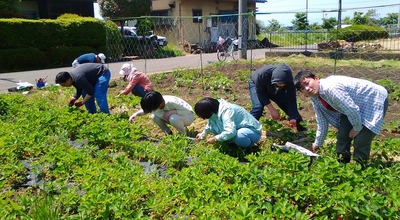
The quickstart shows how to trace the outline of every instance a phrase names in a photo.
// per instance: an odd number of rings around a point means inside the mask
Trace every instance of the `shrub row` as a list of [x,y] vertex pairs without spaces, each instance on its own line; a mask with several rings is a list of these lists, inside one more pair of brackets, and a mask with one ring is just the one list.
[[[102,21],[94,18],[84,17],[77,17],[75,18],[50,20],[52,19],[33,20],[27,19],[0,19],[0,64],[1,62],[0,72],[65,66],[69,66],[72,60],[82,53],[93,52],[97,53],[101,52],[105,53],[107,57],[115,59],[121,54],[121,46],[114,46],[121,44],[121,36],[115,24],[110,21]],[[107,43],[120,50],[112,50],[113,55],[107,52]],[[18,60],[18,67],[15,67],[15,62],[9,62]]]
[[333,39],[340,39],[345,40],[349,42],[354,42],[368,40],[373,40],[377,39],[388,38],[389,37],[389,33],[383,28],[377,26],[359,25],[353,25],[348,27],[339,29],[332,30],[330,33],[330,38]]

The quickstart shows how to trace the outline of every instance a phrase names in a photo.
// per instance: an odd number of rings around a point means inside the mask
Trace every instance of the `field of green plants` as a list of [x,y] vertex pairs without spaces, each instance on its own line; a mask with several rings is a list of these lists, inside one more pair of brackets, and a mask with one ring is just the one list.
[[[0,219],[250,219],[400,219],[400,163],[398,159],[400,154],[399,121],[392,120],[381,129],[388,135],[378,136],[373,144],[371,158],[365,169],[355,163],[344,165],[337,162],[335,150],[335,130],[330,131],[326,145],[320,153],[321,157],[313,159],[293,151],[285,152],[271,146],[275,143],[283,144],[287,141],[294,141],[307,147],[312,143],[315,132],[315,122],[305,114],[313,115],[311,104],[305,99],[299,99],[298,104],[309,128],[307,133],[296,133],[285,126],[286,120],[276,122],[266,117],[262,118],[265,134],[260,144],[261,151],[251,153],[223,144],[210,145],[204,142],[195,142],[185,136],[176,134],[165,136],[151,121],[149,116],[139,117],[132,125],[127,118],[139,107],[140,99],[132,95],[116,98],[117,92],[127,84],[116,79],[115,87],[109,89],[109,102],[111,115],[99,114],[88,114],[84,108],[68,107],[67,102],[75,89],[52,86],[31,90],[26,96],[20,93],[0,94],[0,207]],[[149,75],[157,90],[163,93],[182,97],[193,105],[204,96],[220,97],[239,104],[249,109],[250,105],[246,88],[250,71],[240,67],[240,63],[217,63],[208,67],[200,73],[196,70],[176,70],[171,73]],[[400,85],[388,79],[378,81],[391,90],[390,102],[399,103]],[[187,129],[193,138],[206,123],[197,117],[194,124]],[[382,64],[378,68],[394,68],[391,64]]]

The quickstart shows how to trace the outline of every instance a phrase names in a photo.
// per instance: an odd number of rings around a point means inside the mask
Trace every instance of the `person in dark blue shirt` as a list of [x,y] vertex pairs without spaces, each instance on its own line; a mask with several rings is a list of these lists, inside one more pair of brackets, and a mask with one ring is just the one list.
[[[73,86],[76,88],[76,92],[72,98],[68,101],[70,106],[74,105],[78,107],[82,106],[84,104],[90,113],[96,113],[97,111],[95,101],[96,100],[101,112],[109,114],[109,109],[108,105],[107,96],[108,85],[110,80],[111,74],[108,68],[104,65],[96,63],[85,63],[78,66],[71,71],[64,71],[57,74],[55,81],[58,85],[59,84],[64,87],[68,87]],[[82,96],[83,100],[78,102],[75,102]]]
[[75,68],[79,65],[85,63],[100,63],[104,64],[106,59],[106,56],[102,53],[97,54],[97,55],[93,53],[87,53],[81,55],[74,60],[72,64],[72,67]]
[[289,66],[283,63],[276,65],[266,65],[256,70],[251,74],[249,84],[249,91],[252,104],[252,108],[250,112],[258,121],[263,114],[264,106],[266,106],[270,112],[271,116],[274,120],[280,120],[280,114],[271,103],[271,100],[275,102],[289,117],[289,126],[297,128],[297,131],[304,131],[307,129],[301,125],[302,118],[297,109],[296,93],[296,89],[294,85],[292,71]]

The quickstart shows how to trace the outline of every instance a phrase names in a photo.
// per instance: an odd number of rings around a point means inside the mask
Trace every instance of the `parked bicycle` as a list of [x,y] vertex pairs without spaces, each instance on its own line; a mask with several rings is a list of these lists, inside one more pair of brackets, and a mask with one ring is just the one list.
[[238,39],[228,38],[225,40],[224,38],[220,37],[219,38],[217,44],[217,57],[219,61],[225,61],[227,57],[232,57],[233,60],[237,60],[239,58],[238,47]]

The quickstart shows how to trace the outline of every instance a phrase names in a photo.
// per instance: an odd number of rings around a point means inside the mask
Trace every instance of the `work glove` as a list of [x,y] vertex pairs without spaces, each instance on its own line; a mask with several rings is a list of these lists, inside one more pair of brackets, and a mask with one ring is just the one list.
[[76,100],[77,99],[73,97],[69,99],[68,105],[71,107],[73,106]]
[[81,102],[75,102],[75,106],[78,107],[82,106],[84,104]]

